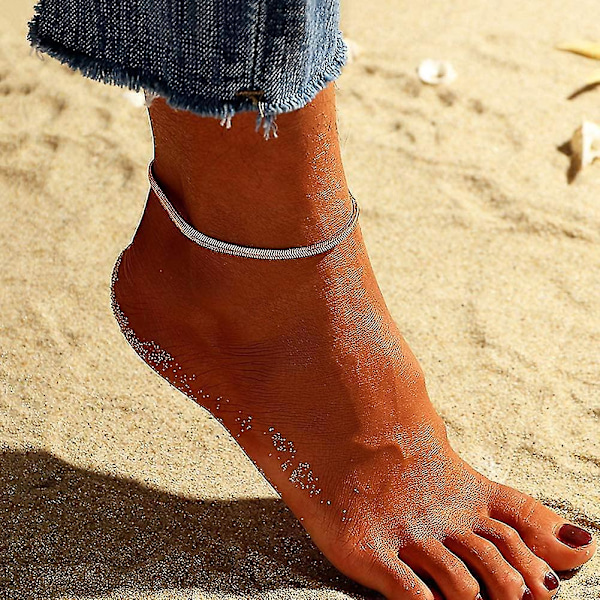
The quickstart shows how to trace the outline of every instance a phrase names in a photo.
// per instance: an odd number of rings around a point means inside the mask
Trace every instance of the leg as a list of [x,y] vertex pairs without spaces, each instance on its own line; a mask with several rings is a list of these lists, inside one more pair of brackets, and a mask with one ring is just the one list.
[[[373,273],[359,229],[327,254],[298,260],[262,261],[217,254],[193,244],[175,228],[152,192],[135,238],[116,267],[113,288],[116,314],[128,339],[148,364],[219,419],[279,492],[329,559],[344,573],[393,599],[433,598],[429,580],[448,598],[474,599],[483,587],[491,600],[548,599],[555,591],[558,583],[552,570],[576,567],[589,559],[596,548],[589,534],[566,524],[559,516],[520,492],[491,482],[463,462],[449,446],[443,424],[428,398],[422,371],[390,315]],[[149,107],[156,145],[156,177],[182,214],[201,232],[238,244],[268,247],[302,246],[330,236],[349,216],[350,204],[337,141],[333,88],[327,88],[303,109],[278,116],[279,138],[267,141],[254,132],[254,115],[237,115],[229,132],[213,120],[170,109],[161,99]]]

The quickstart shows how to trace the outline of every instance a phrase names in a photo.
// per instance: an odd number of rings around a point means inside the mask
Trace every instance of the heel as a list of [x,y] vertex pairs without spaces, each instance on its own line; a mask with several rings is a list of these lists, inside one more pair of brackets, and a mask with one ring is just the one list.
[[190,384],[196,379],[196,375],[187,376],[172,355],[159,346],[155,341],[142,341],[130,325],[129,320],[123,309],[117,300],[116,285],[119,280],[119,271],[124,256],[131,244],[120,253],[115,263],[111,277],[110,292],[111,309],[122,333],[128,343],[142,361],[168,383],[191,399],[198,403],[197,396]]

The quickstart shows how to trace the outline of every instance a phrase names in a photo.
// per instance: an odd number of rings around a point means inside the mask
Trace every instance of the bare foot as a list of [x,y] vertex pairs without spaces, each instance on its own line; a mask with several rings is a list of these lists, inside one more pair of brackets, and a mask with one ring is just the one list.
[[[490,481],[467,465],[449,446],[444,425],[428,398],[422,371],[390,315],[373,274],[359,227],[350,237],[326,254],[297,260],[265,261],[221,255],[197,246],[176,229],[152,192],[134,239],[114,267],[113,296],[115,313],[126,338],[148,365],[219,419],[276,489],[330,561],[345,574],[391,599],[434,598],[431,587],[423,581],[433,581],[446,599],[475,599],[481,590],[492,600],[547,599],[555,593],[559,582],[553,571],[575,568],[591,558],[596,546],[591,536],[525,494]],[[263,240],[250,245],[270,245]],[[232,236],[222,238],[245,243]]]

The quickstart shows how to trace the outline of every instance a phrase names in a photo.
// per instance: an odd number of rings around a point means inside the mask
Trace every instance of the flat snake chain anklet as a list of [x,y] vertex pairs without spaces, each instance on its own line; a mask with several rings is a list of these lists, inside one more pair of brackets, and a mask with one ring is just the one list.
[[149,181],[152,189],[157,196],[161,204],[174,224],[188,239],[202,247],[221,253],[243,257],[270,260],[277,260],[301,258],[315,255],[326,252],[345,239],[353,230],[358,220],[359,208],[355,198],[350,194],[353,210],[350,218],[346,225],[330,238],[310,245],[280,249],[261,248],[238,245],[213,238],[198,231],[185,221],[168,199],[154,178],[152,169],[154,161],[150,161],[148,171]]

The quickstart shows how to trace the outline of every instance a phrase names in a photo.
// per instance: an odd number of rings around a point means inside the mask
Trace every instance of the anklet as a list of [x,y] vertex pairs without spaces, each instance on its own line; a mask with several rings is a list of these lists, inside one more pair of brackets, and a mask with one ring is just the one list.
[[276,260],[300,258],[307,257],[326,252],[345,239],[353,230],[357,222],[359,214],[359,207],[354,197],[350,194],[353,209],[351,216],[346,225],[330,238],[310,245],[280,249],[261,248],[238,245],[213,238],[198,231],[185,221],[168,199],[154,178],[152,169],[154,161],[149,164],[148,174],[151,187],[157,196],[161,204],[174,224],[188,239],[202,247],[221,253],[243,257],[270,260]]

